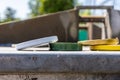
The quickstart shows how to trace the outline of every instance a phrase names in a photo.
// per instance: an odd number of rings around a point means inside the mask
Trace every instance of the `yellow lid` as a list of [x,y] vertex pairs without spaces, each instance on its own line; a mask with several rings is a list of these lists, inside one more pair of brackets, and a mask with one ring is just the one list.
[[97,45],[93,46],[90,46],[90,49],[94,51],[120,51],[120,45]]
[[87,45],[87,46],[96,45],[117,45],[119,42],[118,38],[113,38],[115,39],[101,39],[91,40],[79,41],[78,40],[78,44]]

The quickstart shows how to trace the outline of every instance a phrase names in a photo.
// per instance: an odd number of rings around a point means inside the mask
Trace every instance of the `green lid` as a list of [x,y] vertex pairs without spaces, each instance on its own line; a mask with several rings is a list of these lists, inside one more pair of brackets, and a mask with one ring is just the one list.
[[50,43],[50,50],[53,51],[81,51],[82,49],[82,45],[76,43],[68,42],[57,42],[55,43]]

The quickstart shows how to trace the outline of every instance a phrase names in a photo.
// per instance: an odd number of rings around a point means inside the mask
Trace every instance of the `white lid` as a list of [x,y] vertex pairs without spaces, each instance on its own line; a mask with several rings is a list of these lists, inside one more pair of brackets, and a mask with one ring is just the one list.
[[50,37],[46,37],[32,40],[27,41],[20,43],[17,44],[16,47],[17,50],[24,49],[30,47],[38,46],[51,43],[56,42],[58,41],[58,37],[56,36],[48,36]]

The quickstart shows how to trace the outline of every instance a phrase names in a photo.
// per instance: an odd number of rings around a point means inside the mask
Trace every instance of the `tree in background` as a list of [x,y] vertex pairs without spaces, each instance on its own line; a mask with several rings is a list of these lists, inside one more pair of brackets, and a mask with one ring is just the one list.
[[35,16],[42,14],[51,13],[65,10],[74,8],[74,4],[76,0],[30,0],[29,3],[29,7],[31,10],[31,11],[30,15]]
[[19,20],[19,19],[15,17],[16,12],[17,11],[9,7],[7,9],[6,7],[5,14],[5,18],[1,20],[1,23],[10,21]]
[[15,15],[16,11],[13,9],[9,7],[7,9],[6,7],[5,14],[5,19],[3,20],[7,21],[10,21],[15,20]]
[[1,22],[1,14],[0,16],[0,24]]
[[51,13],[65,10],[74,8],[74,0],[40,0],[41,4],[40,11],[41,14]]
[[40,0],[30,0],[28,3],[29,7],[31,11],[29,15],[30,16],[36,16],[40,14],[39,7],[40,9]]

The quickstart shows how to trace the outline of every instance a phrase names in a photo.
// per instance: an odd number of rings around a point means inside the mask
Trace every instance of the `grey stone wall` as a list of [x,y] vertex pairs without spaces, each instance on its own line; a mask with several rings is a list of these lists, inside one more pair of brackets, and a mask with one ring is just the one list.
[[33,52],[27,51],[16,51],[12,52],[2,51],[0,53],[0,80],[120,80],[120,52],[108,51],[102,52],[104,51],[38,51],[40,52],[34,51]]
[[41,74],[37,74],[31,75],[33,74],[28,74],[20,75],[22,74],[16,75],[0,75],[0,80],[120,80],[120,75],[118,74],[87,74],[73,73],[43,73]]

